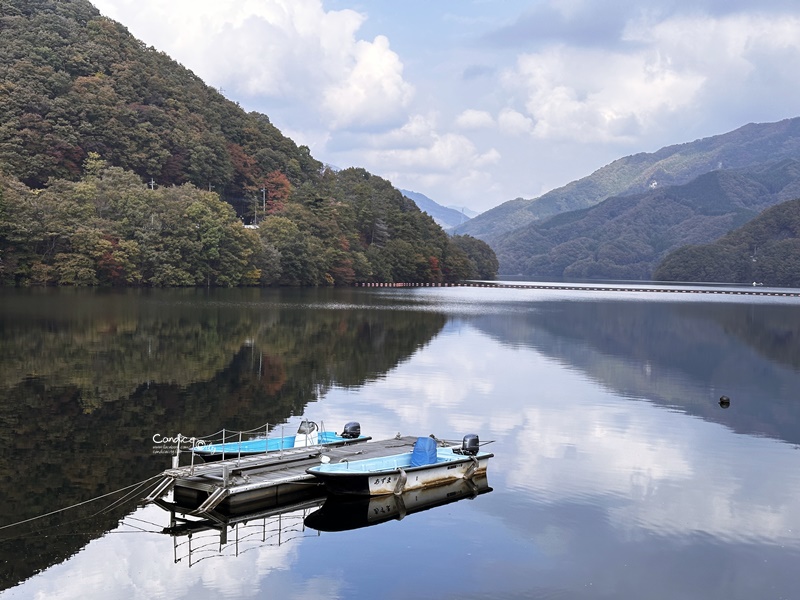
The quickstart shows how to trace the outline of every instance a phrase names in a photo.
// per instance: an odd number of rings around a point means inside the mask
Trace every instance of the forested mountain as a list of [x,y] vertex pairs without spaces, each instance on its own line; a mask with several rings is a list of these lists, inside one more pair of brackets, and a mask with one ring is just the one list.
[[[731,132],[682,144],[665,147],[654,153],[642,153],[618,159],[588,176],[551,191],[535,199],[517,198],[481,214],[465,224],[456,228],[454,232],[472,235],[489,243],[492,247],[509,232],[524,227],[533,222],[556,214],[590,207],[610,197],[644,193],[651,189],[684,184],[712,170],[741,168],[791,158],[800,159],[800,117],[774,123],[749,124]],[[501,270],[509,272],[501,257]]]
[[[167,56],[133,38],[122,25],[104,17],[86,0],[1,0],[0,5],[0,211],[0,284],[140,285],[317,285],[380,281],[436,282],[495,276],[479,270],[478,264],[491,265],[492,250],[477,240],[459,244],[388,182],[357,168],[334,173],[277,130],[265,115],[245,112]],[[245,230],[241,220],[259,224],[257,230]],[[463,248],[480,252],[469,257]]]
[[498,263],[489,246],[470,236],[450,237],[388,182],[361,169],[349,169],[336,174],[326,170],[313,185],[305,185],[267,202],[265,211],[260,209],[259,228],[246,230],[230,205],[220,200],[217,194],[189,185],[149,188],[132,172],[106,165],[96,154],[90,154],[80,181],[51,180],[46,188],[35,191],[12,179],[0,176],[0,283],[7,285],[142,285],[146,286],[347,285],[359,282],[443,282],[477,278],[493,278]]
[[161,185],[189,183],[218,192],[225,200],[244,198],[261,188],[265,177],[276,170],[286,175],[294,186],[310,180],[322,165],[280,132],[262,114],[247,113],[162,52],[144,46],[120,24],[103,17],[87,0],[2,0],[0,36],[0,74],[5,92],[0,96],[0,169],[31,187],[40,188],[51,178],[75,179],[81,175],[82,164],[89,152],[97,152],[108,162]]
[[654,279],[666,281],[691,281],[748,283],[752,282],[768,286],[800,287],[800,198],[770,208],[743,226],[731,232],[714,242],[705,245],[685,246],[669,254],[654,272]]
[[684,185],[657,187],[646,193],[610,198],[593,207],[554,216],[513,232],[496,244],[501,273],[540,278],[576,278],[649,279],[656,266],[669,252],[687,244],[700,244],[710,242],[752,219],[765,208],[800,196],[800,161],[787,159],[780,162],[740,169],[714,171],[703,175]]

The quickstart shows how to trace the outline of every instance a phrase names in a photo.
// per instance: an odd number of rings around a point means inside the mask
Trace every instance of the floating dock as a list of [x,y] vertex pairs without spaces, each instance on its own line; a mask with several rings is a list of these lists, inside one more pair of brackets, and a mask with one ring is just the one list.
[[[308,497],[312,487],[321,489],[321,484],[305,470],[320,463],[322,457],[326,456],[332,463],[388,456],[413,450],[417,436],[398,436],[391,439],[376,441],[366,441],[340,446],[316,446],[297,448],[263,454],[168,469],[163,472],[159,482],[145,499],[144,503],[156,503],[169,510],[204,517],[212,517],[219,514],[234,515],[250,512],[254,506],[277,505]],[[161,499],[171,491],[174,501],[169,503]]]

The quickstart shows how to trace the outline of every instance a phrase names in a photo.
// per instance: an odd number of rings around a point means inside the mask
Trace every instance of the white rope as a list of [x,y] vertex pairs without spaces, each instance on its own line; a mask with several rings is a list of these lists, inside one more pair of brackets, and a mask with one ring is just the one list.
[[161,477],[161,474],[155,476],[134,484],[85,501],[80,502],[54,511],[6,525],[0,527],[1,530],[20,525],[40,519],[50,516],[78,507],[101,499],[118,493],[125,490],[143,485],[143,484]]
[[139,491],[139,487],[143,486],[147,483],[158,477],[159,476],[154,476],[149,479],[142,481],[139,486],[133,485],[116,491],[120,492],[124,490],[133,488],[130,492],[104,508],[91,516],[95,516],[102,513],[109,512],[113,508],[118,505],[123,503],[129,499]]

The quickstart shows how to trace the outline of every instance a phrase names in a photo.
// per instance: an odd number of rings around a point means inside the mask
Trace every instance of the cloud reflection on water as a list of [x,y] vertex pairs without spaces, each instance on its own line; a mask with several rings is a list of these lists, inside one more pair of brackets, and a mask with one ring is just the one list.
[[[269,589],[270,595],[330,599],[365,592],[375,580],[420,561],[413,551],[424,537],[445,567],[456,567],[467,573],[449,592],[470,589],[478,596],[520,593],[587,598],[758,597],[769,581],[779,590],[794,589],[787,566],[800,557],[800,481],[792,438],[799,426],[788,396],[755,397],[760,375],[790,391],[798,376],[788,365],[773,364],[705,315],[664,322],[700,331],[705,344],[685,349],[691,358],[721,344],[710,336],[723,329],[725,346],[714,372],[659,355],[647,342],[648,334],[610,339],[615,354],[603,347],[598,333],[544,326],[549,318],[583,318],[615,330],[614,318],[630,318],[636,303],[622,302],[599,313],[575,311],[532,319],[543,303],[507,303],[493,309],[484,296],[475,309],[475,290],[464,295],[438,335],[386,373],[359,386],[334,386],[304,409],[309,417],[335,428],[349,420],[361,421],[363,432],[376,438],[433,433],[452,440],[473,432],[493,442],[488,478],[495,492],[476,501],[348,537],[333,534],[276,545],[258,545],[234,558],[214,558],[192,565],[172,562],[172,539],[154,534],[113,532],[88,544],[79,554],[0,595],[23,598],[177,598],[253,597]],[[723,412],[714,402],[717,382],[730,382],[729,372],[754,381],[734,394],[731,408]],[[150,507],[133,516],[163,523],[164,514]],[[398,563],[362,566],[379,551]],[[670,312],[645,312],[644,317],[673,318]],[[759,434],[767,428],[778,432],[770,438]],[[431,595],[440,591],[430,575]],[[496,323],[486,324],[486,310]]]

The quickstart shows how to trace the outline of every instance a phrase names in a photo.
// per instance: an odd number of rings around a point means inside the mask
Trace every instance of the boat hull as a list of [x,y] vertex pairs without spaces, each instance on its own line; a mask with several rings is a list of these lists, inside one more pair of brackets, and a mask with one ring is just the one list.
[[450,484],[457,481],[485,475],[488,467],[488,461],[493,455],[489,453],[481,453],[476,456],[456,456],[447,460],[420,466],[400,466],[390,469],[359,471],[357,461],[353,463],[353,471],[336,464],[332,470],[330,465],[323,465],[307,469],[312,474],[324,484],[329,493],[340,495],[377,496],[403,493],[408,491]]

